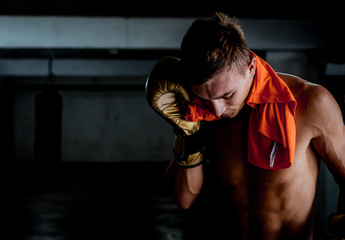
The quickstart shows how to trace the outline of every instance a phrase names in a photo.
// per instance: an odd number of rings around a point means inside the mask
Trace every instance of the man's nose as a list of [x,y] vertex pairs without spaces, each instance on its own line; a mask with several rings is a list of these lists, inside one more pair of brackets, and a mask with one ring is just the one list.
[[219,99],[210,101],[211,103],[212,110],[215,116],[218,117],[222,117],[220,116],[224,113],[225,107],[223,102]]

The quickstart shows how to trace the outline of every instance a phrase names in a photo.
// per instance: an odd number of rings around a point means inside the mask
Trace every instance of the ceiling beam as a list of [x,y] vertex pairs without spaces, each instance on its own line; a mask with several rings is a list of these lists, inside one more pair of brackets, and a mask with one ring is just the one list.
[[[179,48],[182,39],[184,35],[194,18],[136,18],[114,17],[73,17],[21,16],[0,16],[0,48],[5,49],[21,48],[50,49],[154,49],[168,49],[175,50]],[[324,46],[325,42],[323,28],[321,22],[314,20],[264,19],[240,19],[240,23],[244,30],[249,44],[251,48],[259,50],[290,49],[294,50],[320,48]]]

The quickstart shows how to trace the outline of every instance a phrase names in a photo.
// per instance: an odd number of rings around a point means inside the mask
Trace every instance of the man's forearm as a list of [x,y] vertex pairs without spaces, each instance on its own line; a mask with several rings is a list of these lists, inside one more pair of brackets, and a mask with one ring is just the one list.
[[186,209],[190,208],[196,199],[200,192],[203,184],[203,170],[202,165],[196,167],[190,168],[182,168],[172,161],[168,168],[167,172],[167,176],[173,181],[173,196],[174,202],[180,206],[181,208]]

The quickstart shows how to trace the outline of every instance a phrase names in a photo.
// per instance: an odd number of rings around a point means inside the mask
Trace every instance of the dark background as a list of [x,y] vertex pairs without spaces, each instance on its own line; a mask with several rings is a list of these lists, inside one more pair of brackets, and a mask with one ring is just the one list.
[[[247,40],[257,54],[267,60],[274,69],[300,76],[312,82],[323,85],[332,92],[344,114],[345,110],[345,71],[342,2],[320,2],[282,1],[269,3],[238,1],[141,1],[137,0],[123,1],[101,0],[97,1],[57,0],[42,1],[5,0],[0,2],[0,154],[3,165],[5,189],[3,197],[5,201],[3,219],[6,223],[2,237],[9,233],[8,239],[32,240],[89,239],[212,239],[213,233],[212,227],[214,214],[205,196],[191,210],[183,211],[172,203],[167,185],[164,178],[164,172],[171,157],[172,129],[150,109],[146,103],[144,89],[145,80],[154,63],[161,57],[167,55],[179,56],[178,44],[184,32],[193,19],[220,11],[239,18],[247,35]],[[315,239],[335,239],[327,232],[326,217],[335,210],[338,189],[325,166],[321,165],[314,215]],[[89,30],[94,35],[82,37],[67,31],[72,26]],[[129,34],[137,25],[131,44],[115,42],[125,34]],[[7,39],[15,32],[21,39]],[[94,40],[87,45],[81,43],[89,37]],[[115,25],[124,26],[124,33],[117,29]],[[108,39],[114,39],[114,46],[104,41]],[[43,33],[54,34],[55,38],[40,33],[43,28]]]

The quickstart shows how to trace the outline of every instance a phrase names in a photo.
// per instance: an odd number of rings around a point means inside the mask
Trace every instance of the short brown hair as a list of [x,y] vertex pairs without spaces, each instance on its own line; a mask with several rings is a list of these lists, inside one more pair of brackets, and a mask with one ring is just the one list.
[[246,42],[243,32],[236,19],[231,18],[223,13],[216,12],[212,17],[206,18],[200,18],[194,21],[183,38],[181,45],[181,58],[185,65],[192,75],[188,78],[187,82],[191,84],[202,84],[217,73],[223,70],[225,67],[237,69],[241,73],[250,61],[249,52],[249,48]]

